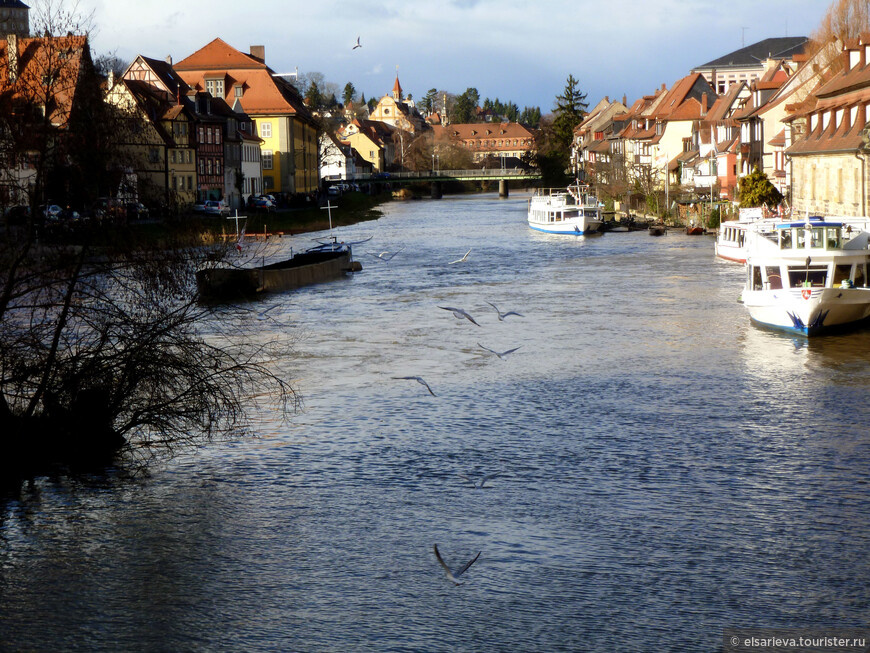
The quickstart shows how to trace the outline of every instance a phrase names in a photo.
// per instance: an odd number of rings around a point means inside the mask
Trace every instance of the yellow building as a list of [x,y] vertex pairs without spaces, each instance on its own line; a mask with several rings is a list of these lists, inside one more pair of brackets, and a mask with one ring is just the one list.
[[218,38],[173,66],[175,71],[191,87],[222,99],[235,110],[243,112],[255,120],[262,143],[263,192],[292,194],[315,192],[319,184],[318,145],[318,125],[296,89],[265,64],[265,47],[251,46],[249,55],[239,51]]

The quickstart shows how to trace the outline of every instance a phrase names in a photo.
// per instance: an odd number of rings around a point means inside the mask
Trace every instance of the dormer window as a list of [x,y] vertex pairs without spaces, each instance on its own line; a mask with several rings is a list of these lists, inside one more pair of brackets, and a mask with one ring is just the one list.
[[207,92],[214,97],[224,98],[224,78],[216,78],[214,79],[206,79],[205,82]]
[[239,98],[243,97],[243,86],[241,85],[235,85],[234,88],[234,96],[235,98]]

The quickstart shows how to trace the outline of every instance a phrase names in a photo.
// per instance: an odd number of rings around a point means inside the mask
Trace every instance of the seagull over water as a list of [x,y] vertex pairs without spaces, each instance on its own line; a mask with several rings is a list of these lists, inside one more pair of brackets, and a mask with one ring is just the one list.
[[374,257],[384,261],[390,261],[394,257],[400,252],[401,252],[403,248],[392,253],[385,251],[376,254],[371,252],[368,253]]
[[469,254],[470,254],[471,248],[461,257],[462,258],[452,261],[451,261],[447,264],[453,264],[457,263],[464,262],[466,261]]
[[478,489],[483,489],[486,482],[502,475],[499,473],[488,474],[482,478],[479,483],[474,480],[468,475],[460,473],[459,476],[468,481],[473,488]]
[[276,304],[258,313],[257,318],[259,320],[264,320],[268,319],[268,313],[280,305]]
[[352,50],[354,50],[361,47],[360,39],[359,35],[356,43],[357,44],[352,47]]
[[482,552],[478,552],[477,555],[463,566],[455,570],[451,570],[442,558],[438,550],[437,543],[433,547],[434,553],[439,563],[445,571],[448,579],[456,585],[462,585],[457,579],[470,568],[473,563],[478,559]]
[[498,352],[482,345],[483,344],[477,343],[479,347],[491,353],[496,355],[500,359],[504,359],[504,357],[518,350],[521,346],[514,348],[508,350],[503,352]]
[[498,315],[499,321],[504,321],[505,318],[511,315],[514,315],[520,317],[524,317],[523,315],[515,311],[501,312],[496,305],[490,302],[486,302],[495,309]]
[[432,390],[428,384],[422,377],[418,376],[401,376],[399,377],[392,377],[393,379],[404,380],[414,380],[426,387],[429,393],[433,396],[437,396]]
[[440,309],[451,311],[456,319],[466,319],[475,325],[480,326],[473,318],[471,315],[462,309],[453,307],[447,307],[439,306]]

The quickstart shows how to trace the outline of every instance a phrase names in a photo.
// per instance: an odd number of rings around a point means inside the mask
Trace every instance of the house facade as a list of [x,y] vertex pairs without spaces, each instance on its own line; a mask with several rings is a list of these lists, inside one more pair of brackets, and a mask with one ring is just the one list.
[[795,56],[802,53],[808,40],[804,35],[797,37],[780,37],[766,39],[732,52],[692,69],[691,73],[701,73],[718,94],[724,94],[732,84],[743,82],[748,84],[762,77],[772,62],[793,61]]
[[25,37],[29,36],[29,7],[20,0],[0,0],[0,35],[14,34],[20,37]]
[[805,213],[847,217],[868,215],[870,176],[868,172],[870,160],[870,33],[854,41],[845,44],[838,62],[839,71],[820,87],[788,117],[793,143],[785,151],[792,164],[791,198],[793,210],[800,214]]
[[105,181],[101,168],[96,175],[91,168],[103,156],[98,132],[105,126],[94,117],[94,107],[99,114],[102,94],[92,61],[87,37],[71,35],[59,37],[47,36],[30,38],[9,34],[0,39],[0,114],[4,119],[0,125],[0,203],[42,203],[56,198],[71,202],[81,202]]
[[353,149],[362,159],[370,164],[373,172],[383,172],[393,165],[396,159],[396,151],[394,138],[395,128],[385,122],[356,119],[341,129],[340,135],[342,139],[348,142]]
[[508,159],[519,160],[525,155],[533,153],[535,148],[534,135],[525,127],[518,123],[502,122],[504,123],[484,123],[432,125],[435,141],[456,140],[471,154],[473,162],[479,163],[487,159]]
[[252,45],[249,53],[242,53],[218,38],[173,66],[181,78],[195,90],[204,91],[233,105],[237,102],[242,110],[256,122],[258,130],[257,136],[262,139],[261,162],[263,173],[263,192],[288,194],[316,192],[319,183],[318,146],[318,125],[295,88],[265,64],[265,47]]
[[188,94],[191,89],[173,73],[169,62],[148,58],[140,55],[132,62],[119,81],[108,89],[106,100],[120,111],[119,122],[126,126],[119,131],[120,158],[118,165],[128,170],[127,179],[135,179],[136,188],[129,190],[137,200],[150,204],[160,204],[180,211],[196,202],[198,185],[197,170],[196,113]]

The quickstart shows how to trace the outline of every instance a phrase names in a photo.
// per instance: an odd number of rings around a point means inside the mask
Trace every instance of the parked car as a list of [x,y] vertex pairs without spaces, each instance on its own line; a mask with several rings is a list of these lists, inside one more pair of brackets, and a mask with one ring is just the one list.
[[228,204],[222,200],[209,200],[204,203],[204,211],[206,214],[213,215],[228,216],[230,213],[230,209]]
[[276,210],[275,205],[271,200],[266,197],[262,196],[254,199],[253,208],[258,211],[274,212]]
[[150,214],[149,209],[140,202],[126,203],[126,211],[128,220],[147,220]]
[[116,198],[98,198],[92,205],[89,211],[85,211],[98,220],[110,220],[118,222],[122,222],[126,219],[127,215],[126,209],[122,201]]
[[62,216],[63,210],[61,206],[54,204],[47,205],[40,206],[40,211],[46,220],[49,221],[55,222],[60,220]]

